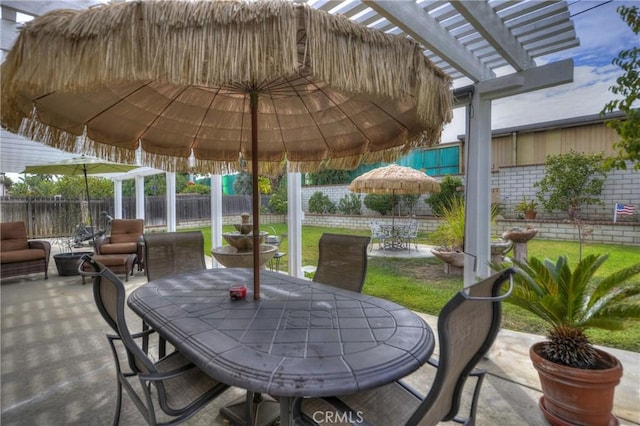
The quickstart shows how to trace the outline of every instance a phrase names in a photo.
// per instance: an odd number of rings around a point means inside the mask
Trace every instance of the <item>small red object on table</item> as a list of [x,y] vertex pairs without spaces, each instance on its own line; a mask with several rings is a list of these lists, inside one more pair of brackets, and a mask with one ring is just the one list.
[[232,285],[229,289],[230,296],[233,300],[246,298],[247,290],[247,288],[245,284],[238,284],[236,285]]

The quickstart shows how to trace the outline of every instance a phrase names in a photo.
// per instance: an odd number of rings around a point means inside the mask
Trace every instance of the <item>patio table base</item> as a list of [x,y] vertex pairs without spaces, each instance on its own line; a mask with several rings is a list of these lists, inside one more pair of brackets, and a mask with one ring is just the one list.
[[[280,406],[279,402],[268,396],[263,396],[262,394],[251,392],[247,392],[247,396],[239,399],[220,409],[220,415],[234,425],[239,426],[270,426],[280,418]],[[251,408],[251,413],[248,412],[247,401],[252,399]],[[247,417],[252,417],[248,422]]]

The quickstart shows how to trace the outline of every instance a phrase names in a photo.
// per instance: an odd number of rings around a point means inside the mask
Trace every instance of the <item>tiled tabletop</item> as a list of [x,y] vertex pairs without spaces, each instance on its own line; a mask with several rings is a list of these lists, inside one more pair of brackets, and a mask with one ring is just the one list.
[[[200,368],[216,379],[248,390],[284,397],[341,395],[386,384],[413,372],[428,359],[434,349],[434,338],[430,327],[418,316],[404,307],[385,300],[328,286],[266,270],[261,270],[261,300],[254,301],[251,289],[252,269],[212,269],[181,274],[153,281],[135,290],[128,299],[128,306]],[[228,289],[232,284],[247,283],[248,293],[245,300],[230,300]]]

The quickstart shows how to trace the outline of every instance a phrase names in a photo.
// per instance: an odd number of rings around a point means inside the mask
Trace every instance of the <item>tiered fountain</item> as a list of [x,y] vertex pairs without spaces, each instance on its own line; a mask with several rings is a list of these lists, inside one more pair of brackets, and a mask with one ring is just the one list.
[[[253,226],[249,221],[250,215],[246,213],[241,214],[242,222],[239,224],[234,224],[236,231],[231,233],[223,233],[223,238],[230,245],[213,248],[211,252],[213,257],[222,265],[226,267],[232,267],[249,268],[253,266],[253,235],[252,230]],[[260,253],[259,262],[261,268],[264,268],[278,250],[278,246],[263,244],[265,238],[269,232],[259,232]]]

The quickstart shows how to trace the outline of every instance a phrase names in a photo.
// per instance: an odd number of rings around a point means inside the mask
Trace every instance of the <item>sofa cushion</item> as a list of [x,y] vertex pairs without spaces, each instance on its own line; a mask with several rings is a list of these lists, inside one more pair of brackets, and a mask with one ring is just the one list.
[[7,222],[0,224],[0,251],[2,252],[6,251],[23,250],[29,249],[27,238],[26,228],[24,222]]
[[30,261],[34,260],[45,259],[45,251],[41,249],[26,249],[22,250],[4,251],[0,252],[0,263],[4,264]]
[[138,244],[137,242],[130,242],[128,243],[105,244],[100,247],[100,254],[104,255],[111,254],[119,254],[136,253]]
[[110,244],[127,243],[137,243],[138,239],[144,232],[144,221],[141,219],[117,219],[112,221],[111,225]]

